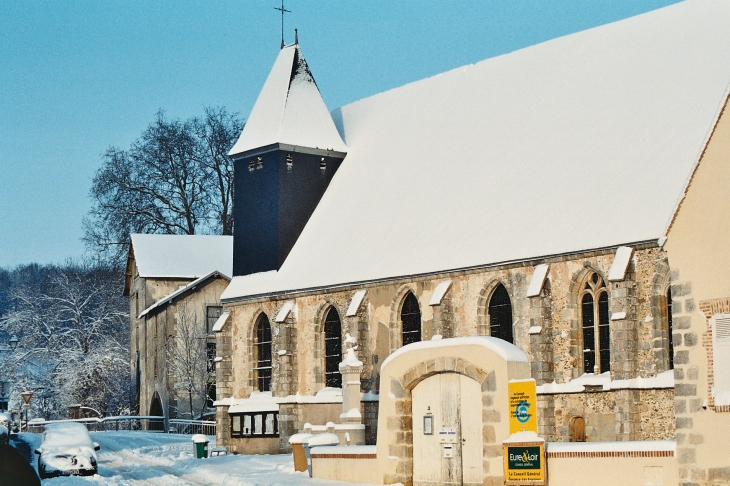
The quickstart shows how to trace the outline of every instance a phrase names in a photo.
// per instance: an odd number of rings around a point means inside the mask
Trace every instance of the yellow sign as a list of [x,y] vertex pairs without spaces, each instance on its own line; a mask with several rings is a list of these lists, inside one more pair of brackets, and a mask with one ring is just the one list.
[[504,443],[504,450],[505,474],[505,484],[510,485],[542,485],[546,484],[546,467],[545,442],[532,442],[530,443]]
[[534,379],[526,380],[515,380],[508,382],[510,425],[510,434],[525,431],[531,431],[537,433],[537,414],[536,391],[536,383]]

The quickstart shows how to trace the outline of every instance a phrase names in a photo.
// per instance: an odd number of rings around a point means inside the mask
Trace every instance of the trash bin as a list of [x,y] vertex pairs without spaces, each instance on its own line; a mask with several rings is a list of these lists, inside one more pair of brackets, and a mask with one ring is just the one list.
[[312,476],[312,470],[311,449],[320,446],[335,446],[339,445],[339,439],[337,435],[333,433],[323,433],[314,435],[304,440],[303,445],[306,457],[308,473],[311,478]]
[[291,436],[288,443],[291,445],[293,455],[294,467],[295,471],[308,471],[306,452],[304,451],[303,442],[314,435],[307,433],[298,433]]
[[192,439],[194,447],[194,453],[196,458],[206,458],[208,455],[208,448],[209,440],[206,435],[200,434],[192,435]]

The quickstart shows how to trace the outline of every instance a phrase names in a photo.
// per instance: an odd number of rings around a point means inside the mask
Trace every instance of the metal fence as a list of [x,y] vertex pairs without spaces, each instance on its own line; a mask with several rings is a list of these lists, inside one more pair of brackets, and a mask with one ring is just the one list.
[[89,431],[122,431],[126,430],[154,432],[158,433],[197,434],[215,435],[216,425],[214,421],[189,420],[173,419],[169,420],[169,425],[166,431],[164,417],[154,416],[114,416],[116,417],[90,418],[46,421],[42,420],[35,420],[28,422],[27,431],[33,433],[42,433],[48,423],[71,422],[83,423]]
[[170,433],[185,434],[195,434],[216,435],[216,422],[214,421],[186,420],[180,419],[170,419],[168,431]]

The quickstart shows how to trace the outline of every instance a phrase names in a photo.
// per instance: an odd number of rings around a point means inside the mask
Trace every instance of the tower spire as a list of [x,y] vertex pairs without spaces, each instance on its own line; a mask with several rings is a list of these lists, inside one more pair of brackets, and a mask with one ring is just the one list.
[[283,49],[285,45],[284,40],[284,14],[287,13],[291,13],[291,11],[284,8],[284,0],[282,0],[281,3],[281,7],[274,7],[274,9],[280,11],[281,13],[281,49]]

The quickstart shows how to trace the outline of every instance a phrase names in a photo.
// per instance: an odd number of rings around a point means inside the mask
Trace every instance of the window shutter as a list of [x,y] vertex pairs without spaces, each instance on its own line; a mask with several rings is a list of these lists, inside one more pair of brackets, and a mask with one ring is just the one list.
[[711,320],[713,343],[713,353],[714,383],[713,394],[716,406],[725,406],[730,405],[730,314],[715,314]]

